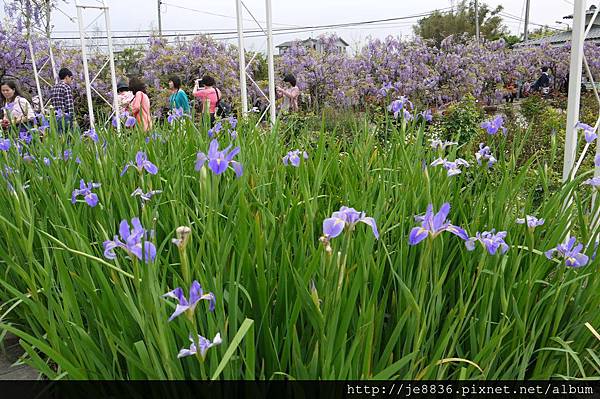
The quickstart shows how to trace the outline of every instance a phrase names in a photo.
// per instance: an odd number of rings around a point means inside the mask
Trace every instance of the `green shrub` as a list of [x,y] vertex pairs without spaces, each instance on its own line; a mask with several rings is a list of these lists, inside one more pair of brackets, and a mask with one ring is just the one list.
[[484,112],[473,96],[468,95],[460,102],[450,105],[446,111],[444,117],[439,126],[440,138],[443,140],[452,140],[461,143],[469,142],[477,135],[480,130],[480,124],[484,118]]

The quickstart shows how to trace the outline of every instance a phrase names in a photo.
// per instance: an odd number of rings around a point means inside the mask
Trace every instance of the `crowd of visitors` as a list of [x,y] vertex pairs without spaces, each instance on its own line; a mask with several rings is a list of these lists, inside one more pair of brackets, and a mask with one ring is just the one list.
[[[35,124],[38,104],[32,100],[28,94],[22,90],[17,79],[7,79],[0,82],[1,94],[0,103],[2,110],[0,126],[4,131],[14,128],[20,132],[29,131]],[[117,84],[117,93],[118,113],[120,117],[135,117],[135,125],[145,132],[151,130],[153,125],[153,117],[150,99],[147,93],[146,83],[138,77],[131,77],[128,82],[122,78]],[[72,129],[77,118],[73,89],[74,75],[68,68],[62,68],[58,73],[59,81],[51,88],[49,104],[56,117],[58,134],[63,133]],[[222,94],[213,76],[206,75],[201,78],[195,80],[191,95],[201,112],[206,115],[212,127],[218,117],[225,117],[232,113],[231,106],[222,99]],[[168,77],[168,89],[169,93],[168,106],[170,112],[177,112],[184,115],[190,115],[192,108],[188,94],[182,87],[180,76],[173,75]],[[290,74],[285,74],[282,79],[283,85],[277,86],[276,91],[278,97],[282,99],[281,112],[298,112],[298,101],[300,94],[295,77]]]

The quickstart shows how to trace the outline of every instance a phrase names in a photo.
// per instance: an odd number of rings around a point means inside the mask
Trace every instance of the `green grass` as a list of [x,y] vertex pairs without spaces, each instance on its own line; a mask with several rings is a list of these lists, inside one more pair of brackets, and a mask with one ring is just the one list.
[[[393,379],[504,379],[587,378],[600,376],[600,342],[585,324],[600,327],[600,277],[597,260],[578,270],[547,259],[542,253],[563,241],[567,225],[586,245],[598,240],[598,231],[589,231],[590,191],[579,187],[590,171],[558,191],[550,192],[548,172],[532,159],[518,170],[516,166],[522,142],[515,138],[507,149],[501,137],[489,143],[499,163],[491,170],[476,166],[450,179],[442,168],[421,168],[439,155],[429,148],[418,125],[397,129],[389,122],[378,130],[359,120],[352,139],[337,140],[335,130],[266,132],[249,123],[238,128],[239,161],[244,165],[244,175],[237,179],[231,169],[219,176],[193,170],[197,151],[208,151],[209,137],[189,126],[157,128],[163,139],[147,142],[140,131],[119,138],[114,131],[100,131],[100,144],[72,140],[73,156],[79,156],[82,162],[56,160],[46,167],[41,159],[65,150],[67,143],[55,137],[31,144],[30,152],[37,160],[24,162],[13,146],[1,161],[19,171],[8,176],[15,193],[0,179],[0,328],[20,336],[26,361],[50,379]],[[443,202],[451,202],[450,220],[472,234],[485,230],[507,230],[510,249],[505,256],[487,254],[480,246],[470,253],[458,237],[445,233],[411,248],[407,235],[430,202],[437,210]],[[120,221],[138,216],[145,228],[155,230],[156,261],[149,265],[129,259],[121,249],[116,260],[104,259],[102,243],[117,234]],[[333,253],[328,254],[320,242],[322,221],[345,204],[375,218],[382,236],[376,241],[368,226],[361,224],[332,240]],[[202,300],[191,319],[183,315],[167,323],[175,303],[160,296],[180,285],[186,293],[193,278],[216,296],[217,304],[213,314]],[[211,340],[220,331],[224,344],[210,349],[204,362],[195,356],[177,360],[178,350],[189,345],[188,335],[194,330]],[[90,208],[84,203],[70,204],[71,193],[80,180],[100,182],[98,207]],[[142,149],[159,168],[157,176],[120,171]],[[171,241],[178,226],[191,226],[193,236],[182,255]],[[306,150],[310,157],[297,168],[283,166],[281,159],[288,150]],[[514,220],[526,213],[547,219],[532,235]],[[139,199],[129,195],[136,188],[164,190],[142,208]],[[450,147],[448,157],[462,156],[473,162],[474,155],[463,148]],[[570,208],[562,206],[572,193]]]

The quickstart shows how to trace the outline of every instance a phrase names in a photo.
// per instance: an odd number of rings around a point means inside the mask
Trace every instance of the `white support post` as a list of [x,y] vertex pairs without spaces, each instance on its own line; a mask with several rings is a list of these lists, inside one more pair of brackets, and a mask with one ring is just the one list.
[[271,0],[266,0],[266,11],[267,33],[267,44],[268,66],[269,92],[270,111],[271,125],[274,126],[276,119],[276,107],[275,86],[274,65],[273,48],[272,25],[272,17]]
[[86,47],[85,32],[82,9],[83,7],[78,4],[78,1],[76,1],[77,12],[79,32],[81,44],[82,58],[83,64],[84,76],[88,109],[89,120],[91,129],[95,127],[95,122],[90,82],[88,64],[87,49]]
[[238,35],[239,68],[240,80],[240,84],[242,112],[242,117],[246,117],[248,110],[247,90],[246,81],[246,73],[245,52],[243,34],[243,18],[242,11],[241,0],[236,0],[237,31]]
[[[106,0],[103,0],[105,19],[109,57],[109,63],[111,79],[111,86],[113,98],[113,112],[116,119],[116,127],[118,133],[121,129],[117,90],[116,73],[115,68],[113,46],[111,28],[109,12],[109,8],[106,3]],[[160,6],[160,0],[159,2],[159,8]]]
[[585,0],[574,0],[574,7],[573,24],[571,44],[571,53],[569,79],[569,85],[566,130],[564,159],[563,174],[563,182],[567,182],[573,178],[572,173],[577,151],[577,130],[575,126],[579,120],[580,95],[581,89],[583,54],[585,19]]
[[[102,6],[90,5],[83,5],[79,4],[79,0],[75,0],[77,10],[79,30],[81,45],[82,56],[89,118],[91,128],[95,128],[95,121],[92,97],[92,90],[96,91],[99,97],[107,103],[112,108],[112,112],[111,116],[116,116],[117,131],[120,131],[120,126],[117,91],[116,84],[116,74],[114,62],[114,57],[112,35],[110,24],[109,8],[105,0],[102,0]],[[94,78],[90,81],[85,31],[86,29],[83,17],[83,12],[86,8],[100,10],[104,14],[106,34],[108,50],[108,59],[98,71]],[[112,102],[108,102],[105,98],[92,87],[93,80],[98,77],[102,70],[108,63],[110,68],[111,84],[111,88],[113,97]],[[103,15],[99,14],[91,23],[93,23]]]
[[53,51],[52,46],[52,41],[50,37],[47,37],[49,54],[50,61],[54,83],[55,84],[57,84],[59,80]]
[[44,104],[42,94],[37,67],[37,63],[33,46],[30,35],[28,38],[28,45],[30,53],[35,80],[41,112],[44,113]]

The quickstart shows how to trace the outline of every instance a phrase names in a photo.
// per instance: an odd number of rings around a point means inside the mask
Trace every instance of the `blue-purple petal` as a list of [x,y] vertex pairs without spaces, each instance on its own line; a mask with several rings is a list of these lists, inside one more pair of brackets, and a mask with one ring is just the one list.
[[345,222],[343,219],[332,217],[333,218],[328,218],[323,221],[323,232],[325,236],[333,238],[338,236],[343,230],[345,226]]
[[410,231],[409,236],[409,244],[412,245],[416,245],[428,237],[429,233],[430,232],[426,229],[422,227],[415,227]]

